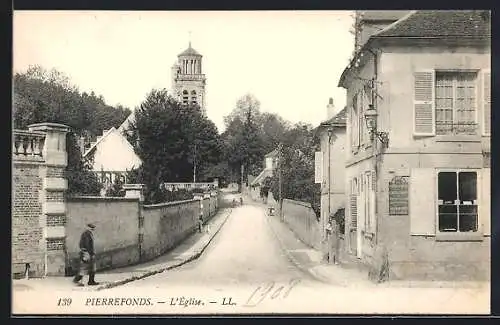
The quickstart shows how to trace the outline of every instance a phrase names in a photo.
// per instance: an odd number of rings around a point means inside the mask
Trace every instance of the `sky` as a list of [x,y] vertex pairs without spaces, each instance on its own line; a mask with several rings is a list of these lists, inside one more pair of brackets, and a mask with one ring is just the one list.
[[171,68],[177,59],[177,55],[187,48],[190,40],[193,48],[203,55],[203,73],[207,76],[206,105],[208,117],[223,131],[223,117],[231,112],[239,98],[248,93],[254,94],[261,103],[261,111],[276,113],[292,123],[305,122],[316,126],[327,118],[327,102],[332,96],[337,112],[345,105],[345,90],[337,87],[341,73],[347,65],[354,46],[354,37],[349,31],[353,20],[351,11],[148,11],[14,11],[13,26],[13,72],[23,72],[31,65],[39,65],[47,69],[55,68],[67,75],[80,91],[92,91],[103,96],[108,105],[120,104],[133,109],[139,105],[153,88],[171,88]]

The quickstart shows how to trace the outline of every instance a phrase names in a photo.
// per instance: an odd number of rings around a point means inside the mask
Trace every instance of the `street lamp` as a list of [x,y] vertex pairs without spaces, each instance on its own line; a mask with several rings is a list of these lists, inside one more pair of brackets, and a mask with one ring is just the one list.
[[378,114],[374,107],[370,104],[368,109],[366,110],[364,115],[367,127],[370,134],[370,138],[372,142],[376,136],[387,149],[389,143],[388,132],[384,132],[380,131],[377,130],[377,120]]

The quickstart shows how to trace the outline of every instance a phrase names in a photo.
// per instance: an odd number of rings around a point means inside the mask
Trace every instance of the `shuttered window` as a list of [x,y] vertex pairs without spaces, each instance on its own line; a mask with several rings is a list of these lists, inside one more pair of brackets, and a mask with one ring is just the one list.
[[428,70],[424,71],[418,71],[414,73],[414,120],[413,127],[415,135],[434,135],[435,133],[434,97],[434,90],[435,76],[433,70]]
[[351,229],[356,229],[357,227],[357,197],[355,194],[351,194],[350,197],[350,203],[351,221]]
[[491,74],[490,70],[484,70],[482,74],[483,92],[483,134],[490,135],[491,131]]
[[357,182],[356,178],[355,178],[351,180],[350,185],[351,185],[350,192],[349,203],[350,209],[351,229],[357,229],[357,224],[358,208],[357,199],[358,193]]

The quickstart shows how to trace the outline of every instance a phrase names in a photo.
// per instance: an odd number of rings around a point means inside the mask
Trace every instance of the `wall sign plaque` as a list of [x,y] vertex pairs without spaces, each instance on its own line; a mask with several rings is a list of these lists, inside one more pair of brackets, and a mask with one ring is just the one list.
[[409,205],[408,182],[408,176],[395,176],[389,183],[389,215],[409,215]]

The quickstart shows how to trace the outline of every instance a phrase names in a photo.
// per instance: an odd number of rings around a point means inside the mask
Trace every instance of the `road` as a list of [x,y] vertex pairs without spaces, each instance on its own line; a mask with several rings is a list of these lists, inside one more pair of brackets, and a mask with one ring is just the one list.
[[[471,310],[459,309],[466,313],[483,309],[485,296],[473,290],[458,291],[454,289],[396,288],[377,289],[360,287],[344,288],[319,282],[293,265],[286,256],[269,225],[264,209],[259,205],[246,205],[235,208],[225,224],[199,259],[178,268],[104,291],[105,295],[110,297],[136,295],[152,297],[155,303],[147,309],[141,308],[142,312],[151,314],[172,313],[186,314],[195,313],[368,313],[378,312],[397,313],[412,313],[425,311],[431,313],[444,313],[457,312],[457,306],[470,306]],[[116,311],[130,312],[130,307],[124,306]],[[473,306],[472,301],[477,302],[479,306]],[[203,306],[195,305],[201,302]]]
[[213,287],[224,286],[253,286],[272,281],[282,283],[288,282],[292,280],[298,281],[303,285],[312,286],[320,284],[308,274],[295,267],[289,260],[281,248],[266,219],[267,217],[262,207],[255,205],[244,205],[234,209],[219,233],[215,237],[200,258],[181,267],[140,280],[131,282],[123,287],[129,288],[151,286],[159,289],[181,285],[205,286],[209,284]]
[[[349,287],[330,285],[320,282],[298,269],[288,260],[272,230],[263,207],[256,205],[247,204],[235,208],[221,229],[201,256],[196,260],[177,268],[106,290],[75,293],[70,291],[48,292],[23,291],[16,293],[15,300],[20,307],[42,313],[121,314],[240,314],[258,314],[281,313],[285,314],[318,313],[330,314],[371,313],[437,313],[441,314],[458,313],[487,313],[489,309],[489,290],[445,288],[372,288],[354,283]],[[71,308],[55,304],[61,299],[72,300]]]

